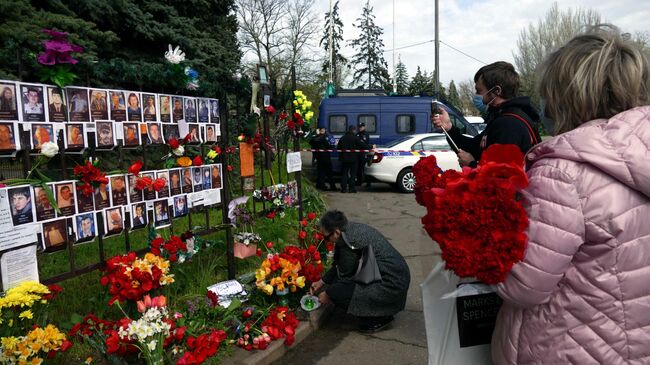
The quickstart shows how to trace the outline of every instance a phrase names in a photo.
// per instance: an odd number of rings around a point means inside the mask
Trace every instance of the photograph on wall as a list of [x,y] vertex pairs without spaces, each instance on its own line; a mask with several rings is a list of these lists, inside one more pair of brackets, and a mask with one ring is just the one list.
[[218,127],[214,124],[207,124],[205,127],[206,132],[205,135],[205,141],[209,143],[210,142],[217,142],[217,136],[216,127]]
[[169,225],[171,222],[169,215],[168,199],[164,199],[158,200],[154,202],[154,226],[158,228]]
[[187,97],[185,98],[184,99],[184,118],[187,123],[196,123],[197,121],[196,98]]
[[174,138],[178,140],[180,139],[179,126],[176,124],[163,124],[162,126],[163,130],[164,138],[167,143],[172,139]]
[[145,122],[150,121],[157,121],[158,119],[157,113],[156,94],[150,94],[142,93],[143,113],[143,118]]
[[192,168],[189,167],[181,169],[181,176],[182,174],[181,184],[182,192],[186,194],[194,192],[193,191],[193,190]]
[[44,98],[44,89],[42,85],[28,84],[20,84],[21,96],[21,103],[22,121],[29,122],[46,122]]
[[99,211],[106,208],[110,207],[110,193],[108,184],[101,183],[99,186],[94,188],[94,196],[95,210]]
[[210,99],[197,99],[198,101],[198,122],[201,123],[209,123],[210,119],[209,100]]
[[129,196],[129,202],[132,203],[138,202],[142,202],[144,199],[143,191],[141,190],[136,189],[136,185],[137,176],[136,176],[132,174],[128,174],[127,177]]
[[199,124],[188,124],[188,133],[190,137],[189,144],[200,144],[201,140],[199,130]]
[[139,123],[124,122],[122,126],[123,128],[123,143],[125,147],[136,147],[141,144],[140,137]]
[[9,202],[13,225],[17,226],[34,222],[34,211],[32,208],[33,202],[31,186],[19,186],[21,187],[8,188],[7,190]]
[[125,179],[124,175],[116,175],[114,176],[109,176],[111,196],[111,206],[122,206],[128,204],[128,200]]
[[95,212],[89,212],[87,213],[79,214],[75,216],[74,223],[75,221],[76,242],[78,243],[90,241],[94,239],[96,234]]
[[68,119],[67,108],[63,91],[59,87],[47,86],[46,89],[47,91],[48,109],[49,122],[66,122]]
[[18,120],[18,99],[16,91],[16,87],[15,83],[11,82],[0,82],[0,120],[11,120],[13,121]]
[[149,143],[154,144],[164,144],[164,141],[162,136],[161,131],[160,123],[147,123],[148,129],[148,133]]
[[74,183],[75,185],[76,196],[77,208],[77,213],[83,213],[90,212],[94,211],[94,190],[89,194],[84,193],[82,190],[78,189],[79,185],[78,180]]
[[[144,198],[146,200],[152,200],[156,199],[156,191],[148,187],[144,189],[143,188]],[[142,172],[141,175],[143,178],[147,178],[153,180],[151,181],[155,180],[155,173],[153,172]]]
[[89,107],[88,96],[88,89],[82,88],[65,88],[67,96],[69,113],[69,121],[74,122],[86,122],[90,121]]
[[213,189],[217,189],[222,187],[222,183],[221,164],[213,164],[211,167],[211,171],[212,187]]
[[255,190],[255,177],[253,176],[247,176],[245,177],[241,177],[242,185],[242,190],[245,192],[251,192]]
[[90,110],[92,121],[101,120],[106,120],[109,118],[108,113],[108,91],[99,89],[90,89]]
[[45,252],[52,252],[67,248],[68,242],[68,233],[67,218],[60,219],[42,223],[42,228],[43,248]]
[[164,123],[170,123],[172,122],[172,118],[171,113],[172,112],[171,105],[171,96],[167,95],[159,95],[160,116],[159,120]]
[[70,216],[76,213],[73,182],[65,182],[63,183],[55,184],[55,192],[57,205],[60,211],[59,216]]
[[[40,186],[33,187],[34,193],[34,202],[36,217],[36,221],[43,221],[52,219],[56,217],[56,212],[50,201],[44,188]],[[52,185],[48,185],[50,189],[52,189]]]
[[158,198],[169,197],[170,195],[169,182],[169,171],[166,170],[156,171],[156,179],[160,179],[164,181],[164,185],[158,192],[157,196]]
[[198,192],[203,190],[203,176],[201,167],[194,167],[192,172],[193,180],[193,190],[194,192]]
[[181,170],[179,169],[174,169],[169,171],[170,184],[170,192],[172,196],[181,194],[182,190],[181,189]]
[[54,134],[54,129],[53,125],[49,124],[41,124],[31,123],[32,145],[34,150],[40,150],[42,145],[47,142],[51,142],[56,143],[57,141]]
[[111,149],[115,147],[116,143],[116,137],[114,131],[114,126],[112,121],[95,121],[96,127],[96,143],[97,149]]
[[105,232],[104,237],[119,234],[124,230],[124,220],[123,207],[119,206],[120,207],[114,207],[108,208],[104,210],[104,224]]
[[175,96],[171,98],[173,102],[172,116],[172,120],[174,123],[178,123],[179,121],[184,119],[183,97]]
[[131,204],[131,229],[138,229],[146,227],[148,223],[147,212],[146,207],[146,203],[142,202],[143,203]]
[[176,196],[173,198],[174,202],[173,207],[174,213],[174,217],[180,217],[185,216],[188,214],[188,210],[187,199],[186,195],[182,195],[180,196]]
[[212,186],[211,181],[212,183],[211,174],[211,167],[209,166],[204,166],[202,167],[203,181],[203,190],[207,190],[212,188]]
[[20,148],[20,141],[16,138],[18,130],[16,122],[0,122],[0,152],[9,152],[14,151]]
[[218,123],[220,122],[219,111],[219,100],[217,99],[210,99],[210,122],[213,123]]
[[117,122],[123,122],[127,119],[126,108],[126,104],[124,92],[120,90],[112,90],[108,93],[110,94],[110,119],[111,119]]
[[75,150],[80,150],[86,147],[86,143],[83,123],[69,123],[71,124],[66,124],[64,129],[65,133],[64,137],[66,142],[66,149]]
[[127,92],[128,96],[127,101],[127,120],[129,121],[142,122],[142,110],[140,97],[140,93],[134,92]]

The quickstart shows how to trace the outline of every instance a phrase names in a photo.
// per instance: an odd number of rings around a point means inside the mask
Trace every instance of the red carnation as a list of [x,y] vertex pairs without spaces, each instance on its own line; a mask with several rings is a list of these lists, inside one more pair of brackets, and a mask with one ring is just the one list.
[[310,221],[315,219],[316,217],[316,213],[313,212],[309,212],[307,216],[307,219],[310,220]]
[[180,145],[179,141],[175,138],[171,138],[168,142],[168,146],[169,145],[171,149],[177,149]]
[[193,166],[201,166],[203,164],[203,160],[202,160],[201,156],[196,156],[193,160]]
[[159,192],[166,186],[166,182],[165,180],[161,178],[158,178],[154,180],[152,184],[153,189],[157,192]]
[[143,163],[140,161],[136,161],[129,167],[128,172],[134,175],[138,175],[141,170],[143,166]]
[[301,230],[298,235],[298,237],[302,240],[303,240],[307,237],[307,233],[306,232]]

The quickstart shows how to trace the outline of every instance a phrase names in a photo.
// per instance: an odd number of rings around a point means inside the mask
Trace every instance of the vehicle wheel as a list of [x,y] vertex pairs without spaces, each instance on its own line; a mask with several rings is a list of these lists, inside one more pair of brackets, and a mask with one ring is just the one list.
[[411,168],[406,168],[400,172],[397,179],[397,186],[400,191],[404,193],[411,193],[414,191],[415,183],[415,176]]

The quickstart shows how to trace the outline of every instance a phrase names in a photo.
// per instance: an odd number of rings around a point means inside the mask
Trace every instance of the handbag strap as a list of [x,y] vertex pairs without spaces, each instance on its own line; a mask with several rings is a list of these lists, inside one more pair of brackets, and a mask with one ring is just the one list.
[[524,118],[514,113],[504,113],[501,115],[506,116],[510,116],[515,118],[523,122],[526,127],[527,127],[529,134],[531,145],[535,145],[539,143],[540,143],[529,121],[528,121]]

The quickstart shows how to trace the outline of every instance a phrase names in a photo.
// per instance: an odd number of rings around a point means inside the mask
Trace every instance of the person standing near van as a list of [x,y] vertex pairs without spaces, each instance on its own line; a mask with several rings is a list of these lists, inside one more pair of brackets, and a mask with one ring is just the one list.
[[[341,171],[342,175],[341,180],[341,193],[356,193],[355,181],[356,179],[359,159],[362,152],[339,152],[339,158],[342,164]],[[346,133],[339,141],[337,147],[338,150],[362,150],[369,149],[369,146],[356,135],[355,134],[356,126],[350,125]]]
[[482,98],[483,104],[487,106],[486,126],[485,130],[475,137],[469,137],[462,135],[459,129],[452,125],[448,113],[442,108],[440,114],[432,115],[432,120],[435,126],[446,130],[453,141],[461,149],[458,153],[458,159],[461,166],[476,167],[483,150],[493,144],[516,144],[524,154],[533,146],[542,140],[537,131],[537,125],[540,118],[535,108],[531,105],[529,97],[525,96],[516,97],[520,84],[519,77],[512,64],[501,61],[481,67],[474,76],[476,94]]
[[[316,188],[323,190],[327,190],[325,183],[326,179],[329,185],[329,190],[336,191],[336,185],[332,173],[331,152],[320,152],[314,152],[314,156],[316,157],[317,165],[317,181]],[[322,128],[317,129],[317,134],[310,140],[310,144],[313,149],[320,150],[330,150],[335,147],[335,142],[331,136],[327,134],[326,128],[322,127]]]
[[[365,178],[364,172],[366,161],[366,153],[360,153],[359,158],[357,174],[356,186],[360,186],[364,182]],[[366,131],[366,126],[363,122],[359,124],[358,129],[357,137],[363,141],[366,145],[370,145],[370,139],[369,135]],[[366,180],[366,187],[370,187],[370,182]]]

